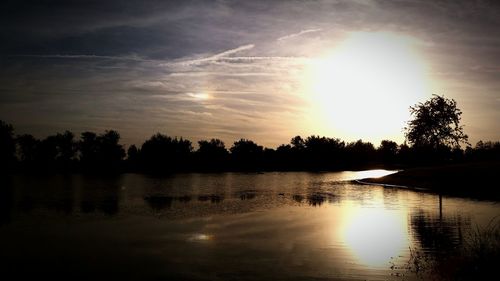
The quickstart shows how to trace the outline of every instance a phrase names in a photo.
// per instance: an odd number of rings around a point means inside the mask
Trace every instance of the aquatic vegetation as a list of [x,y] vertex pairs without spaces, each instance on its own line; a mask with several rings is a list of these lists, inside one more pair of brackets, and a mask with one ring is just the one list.
[[[415,276],[420,280],[488,280],[497,274],[497,267],[500,262],[500,218],[498,215],[486,225],[482,227],[477,225],[468,232],[464,237],[464,243],[454,251],[442,253],[428,252],[421,249],[414,249],[410,248],[410,257],[406,264],[402,266],[407,272],[406,276],[411,275]],[[399,268],[395,265],[391,264],[391,271]]]

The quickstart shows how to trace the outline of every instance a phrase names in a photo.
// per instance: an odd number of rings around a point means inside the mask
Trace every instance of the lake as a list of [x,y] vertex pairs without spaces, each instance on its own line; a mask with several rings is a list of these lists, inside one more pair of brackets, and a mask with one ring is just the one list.
[[195,174],[180,174],[163,177],[129,174],[110,177],[75,175],[37,176],[12,176],[3,179],[0,189],[0,272],[16,279],[119,280],[409,280],[420,278],[409,266],[411,257],[419,252],[439,255],[455,249],[463,243],[471,229],[487,225],[500,211],[499,205],[494,202],[446,197],[424,192],[353,183],[352,180],[392,173],[384,170],[316,173],[294,172]]

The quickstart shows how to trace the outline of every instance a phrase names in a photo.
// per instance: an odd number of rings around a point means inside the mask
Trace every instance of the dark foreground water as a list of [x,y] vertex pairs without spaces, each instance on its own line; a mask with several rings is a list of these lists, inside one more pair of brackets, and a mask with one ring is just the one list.
[[292,280],[411,280],[417,278],[408,265],[412,252],[420,251],[437,255],[457,248],[466,240],[470,229],[484,225],[500,214],[499,205],[493,202],[451,198],[420,192],[352,184],[350,180],[389,173],[381,170],[357,172],[309,173],[296,172],[252,174],[227,173],[221,174],[184,174],[160,178],[131,174],[107,178],[76,175],[41,177],[11,177],[3,180],[0,190],[0,280],[17,280],[31,278],[41,280]]

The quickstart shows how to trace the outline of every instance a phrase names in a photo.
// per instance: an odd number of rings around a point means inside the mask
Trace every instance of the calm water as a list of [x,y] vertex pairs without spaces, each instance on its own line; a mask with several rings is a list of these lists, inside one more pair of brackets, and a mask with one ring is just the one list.
[[0,272],[22,279],[29,277],[57,279],[176,280],[412,280],[415,276],[404,267],[410,256],[410,248],[432,253],[446,253],[460,245],[471,228],[487,224],[494,217],[500,215],[497,203],[445,197],[413,191],[352,184],[350,180],[390,173],[379,171],[312,173],[296,172],[252,174],[227,173],[223,174],[184,174],[160,178],[130,174],[107,178],[76,175],[26,178],[12,177],[5,180],[0,189]]

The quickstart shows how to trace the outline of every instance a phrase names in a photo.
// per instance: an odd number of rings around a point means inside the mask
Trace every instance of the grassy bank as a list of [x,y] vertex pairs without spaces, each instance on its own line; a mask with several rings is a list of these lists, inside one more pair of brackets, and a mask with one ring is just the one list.
[[494,200],[500,201],[500,190],[498,180],[500,173],[500,162],[482,162],[478,163],[470,163],[440,166],[413,168],[380,178],[363,179],[364,182],[406,186],[412,188],[422,188],[448,195],[472,197],[472,198]]

